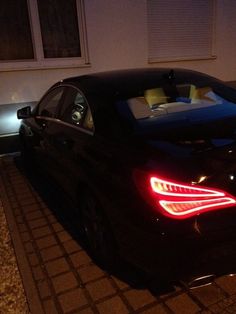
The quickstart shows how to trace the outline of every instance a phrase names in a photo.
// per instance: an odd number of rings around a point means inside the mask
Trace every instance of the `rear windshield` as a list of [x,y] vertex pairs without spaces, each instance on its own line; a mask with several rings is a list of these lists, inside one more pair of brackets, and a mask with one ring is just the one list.
[[233,104],[219,95],[210,87],[206,86],[199,88],[193,85],[177,85],[169,88],[169,90],[165,90],[161,87],[152,89],[145,90],[143,96],[128,99],[127,103],[135,119],[139,120],[144,119],[151,120],[151,119],[165,116],[169,116],[178,113],[186,113],[193,110],[207,108],[217,106],[224,104]]
[[236,91],[223,84],[219,83],[214,85],[208,84],[199,86],[192,84],[170,84],[163,87],[158,87],[147,89],[142,92],[136,97],[130,97],[117,103],[118,110],[125,119],[138,126],[138,129],[148,130],[161,129],[170,129],[182,127],[189,127],[192,125],[203,124],[207,125],[207,123],[232,118],[236,118]]

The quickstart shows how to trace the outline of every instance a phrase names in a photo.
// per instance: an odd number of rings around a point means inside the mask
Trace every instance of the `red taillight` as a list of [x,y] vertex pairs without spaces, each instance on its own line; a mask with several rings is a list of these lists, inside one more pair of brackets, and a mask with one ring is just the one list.
[[197,187],[193,186],[179,184],[160,179],[161,178],[151,177],[150,180],[151,186],[154,192],[159,193],[157,194],[181,197],[185,196],[188,197],[208,197],[217,196],[217,197],[226,195],[223,192],[210,189]]
[[153,196],[157,198],[157,202],[160,208],[164,214],[173,218],[182,219],[195,215],[201,212],[206,211],[214,210],[230,206],[235,205],[236,199],[232,196],[223,191],[218,190],[210,188],[203,187],[177,183],[169,181],[153,176],[150,179],[150,185],[153,192]]

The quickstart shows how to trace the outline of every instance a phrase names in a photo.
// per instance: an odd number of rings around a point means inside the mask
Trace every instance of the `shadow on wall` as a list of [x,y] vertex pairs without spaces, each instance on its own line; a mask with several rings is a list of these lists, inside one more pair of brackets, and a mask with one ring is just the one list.
[[18,132],[20,124],[20,120],[17,119],[17,115],[16,114],[17,110],[25,106],[29,105],[33,108],[36,104],[36,102],[31,102],[29,103],[20,103],[12,104],[0,105],[0,154],[12,153],[15,152],[19,151],[19,147]]

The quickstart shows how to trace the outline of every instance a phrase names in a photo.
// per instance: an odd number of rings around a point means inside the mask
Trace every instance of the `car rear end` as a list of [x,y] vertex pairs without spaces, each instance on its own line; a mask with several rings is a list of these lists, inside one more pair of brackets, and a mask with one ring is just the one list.
[[[190,77],[189,82],[178,80],[178,72],[175,78],[169,78],[153,87],[144,89],[142,93],[117,102],[117,109],[120,115],[133,126],[134,134],[142,143],[144,165],[137,165],[133,171],[133,181],[138,192],[138,199],[133,206],[137,208],[137,212],[147,212],[143,216],[143,227],[137,228],[134,224],[130,233],[136,243],[133,248],[133,256],[137,263],[148,272],[161,274],[175,278],[208,275],[233,272],[236,259],[236,132],[236,92],[222,84],[213,80],[194,82]],[[145,219],[151,223],[146,224]]]

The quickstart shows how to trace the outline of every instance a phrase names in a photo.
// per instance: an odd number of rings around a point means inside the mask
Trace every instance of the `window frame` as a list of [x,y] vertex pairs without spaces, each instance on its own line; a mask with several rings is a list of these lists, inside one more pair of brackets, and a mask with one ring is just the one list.
[[12,60],[0,60],[0,71],[30,70],[40,69],[45,68],[45,69],[56,68],[84,67],[90,66],[88,52],[87,37],[86,30],[85,15],[84,0],[76,0],[77,13],[79,32],[80,43],[81,53],[81,57],[59,58],[44,58],[42,37],[41,33],[40,24],[39,13],[38,11],[37,0],[27,0],[29,17],[31,32],[33,49],[34,53],[34,59]]

